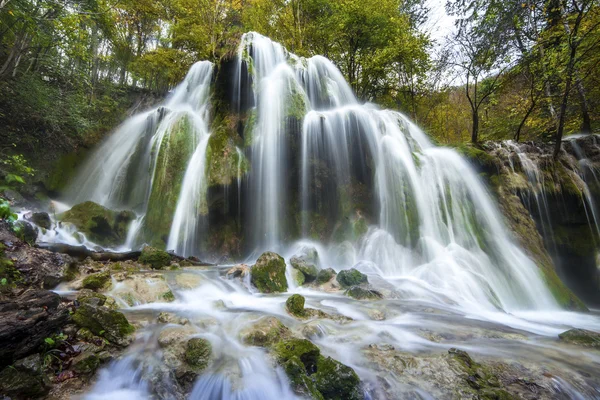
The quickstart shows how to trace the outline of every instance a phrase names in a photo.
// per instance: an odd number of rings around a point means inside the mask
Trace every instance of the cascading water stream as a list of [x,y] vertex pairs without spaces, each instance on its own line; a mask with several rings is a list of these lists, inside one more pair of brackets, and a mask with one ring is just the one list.
[[[595,317],[561,311],[535,263],[513,242],[491,197],[475,171],[455,150],[433,146],[425,134],[402,114],[359,102],[337,68],[325,57],[301,58],[287,52],[282,46],[254,32],[242,36],[231,89],[211,63],[197,63],[162,106],[128,119],[91,157],[69,190],[68,201],[73,204],[90,199],[111,208],[135,210],[139,217],[131,225],[124,247],[139,248],[144,242],[175,251],[178,255],[212,256],[203,250],[208,242],[234,243],[242,249],[237,258],[253,263],[262,250],[278,251],[287,260],[311,247],[318,253],[320,268],[346,269],[353,267],[367,274],[372,287],[385,293],[382,300],[358,301],[338,290],[297,283],[289,265],[287,269],[288,291],[282,295],[257,293],[244,266],[237,267],[242,279],[233,279],[221,265],[139,273],[141,285],[161,275],[175,301],[166,303],[162,288],[157,301],[126,303],[127,283],[115,281],[112,293],[132,318],[147,318],[138,331],[138,340],[124,358],[104,369],[88,398],[150,398],[158,391],[163,398],[210,399],[296,399],[283,370],[275,365],[263,349],[248,345],[241,338],[245,329],[256,322],[277,316],[292,334],[308,338],[319,346],[322,352],[354,368],[366,384],[367,396],[384,390],[363,350],[375,351],[371,344],[392,343],[399,352],[438,351],[474,331],[481,335],[469,343],[473,350],[507,352],[537,354],[537,335],[530,342],[522,332],[552,337],[571,325],[600,327]],[[212,346],[212,362],[183,393],[174,394],[174,374],[163,365],[169,345],[160,334],[171,329],[181,329],[180,336],[206,339]],[[308,306],[338,317],[294,319],[285,309],[290,292],[304,295]],[[543,189],[542,177],[524,155],[518,155],[532,186]],[[436,397],[411,384],[406,397]],[[392,393],[397,382],[411,375],[384,377]],[[507,344],[494,335],[514,334],[518,339]],[[535,195],[536,207],[545,207],[543,191]],[[159,312],[176,322],[155,324]],[[559,360],[565,353],[555,352],[552,360]],[[450,340],[436,338],[449,332]]]

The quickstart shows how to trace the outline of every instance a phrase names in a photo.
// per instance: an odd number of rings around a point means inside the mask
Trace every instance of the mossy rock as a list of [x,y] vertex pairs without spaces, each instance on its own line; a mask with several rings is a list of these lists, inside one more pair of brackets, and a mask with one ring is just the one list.
[[298,394],[305,394],[317,399],[346,400],[344,399],[359,400],[364,398],[360,388],[360,379],[353,369],[329,357],[322,356],[318,347],[308,340],[304,339],[290,339],[281,341],[274,346],[273,352],[277,360],[283,367]]
[[48,392],[50,385],[43,373],[42,368],[42,360],[40,354],[34,354],[18,361],[0,371],[0,392],[4,395],[16,398],[36,398],[41,396]]
[[79,374],[85,375],[89,375],[94,373],[100,364],[100,360],[96,354],[90,353],[82,353],[73,360],[72,365],[72,370]]
[[285,292],[288,287],[285,274],[286,268],[285,260],[277,254],[272,252],[264,252],[259,258],[256,263],[251,269],[251,283],[262,293],[274,293]]
[[154,247],[149,246],[145,246],[138,260],[140,263],[150,265],[154,269],[161,269],[169,265],[171,261],[171,257],[166,251],[158,249]]
[[373,289],[359,286],[354,286],[347,290],[346,289],[345,295],[353,298],[359,300],[377,300],[383,298],[383,295],[379,292]]
[[66,186],[77,174],[77,168],[85,158],[86,154],[85,150],[62,155],[57,161],[44,183],[47,189],[54,192],[63,190]]
[[292,257],[290,260],[290,264],[304,275],[305,279],[305,282],[312,282],[316,280],[319,271],[316,265],[308,260],[304,257]]
[[50,217],[48,213],[44,212],[35,212],[28,216],[26,216],[26,219],[31,222],[43,229],[50,229],[52,225],[52,222]]
[[171,302],[175,301],[175,297],[171,290],[168,291],[161,295],[162,299],[166,301],[167,302]]
[[73,316],[74,322],[80,327],[89,329],[93,334],[104,337],[114,344],[121,345],[128,345],[130,342],[130,336],[136,329],[130,324],[122,313],[108,308],[104,306],[98,306],[84,303],[79,306]]
[[300,339],[295,338],[281,341],[274,346],[273,351],[278,361],[283,364],[293,357],[297,357],[303,364],[308,374],[313,374],[317,369],[317,364],[320,354],[319,348],[307,339]]
[[36,229],[27,221],[20,220],[15,222],[12,229],[16,236],[21,240],[29,244],[30,245],[34,245],[37,239],[38,233]]
[[291,337],[291,331],[276,318],[274,317],[263,317],[251,326],[242,331],[241,336],[243,342],[249,345],[263,347],[268,347],[284,339],[287,339]]
[[368,279],[367,276],[354,268],[350,268],[352,269],[340,271],[337,275],[337,280],[343,288],[350,288],[359,285],[368,283]]
[[329,357],[320,356],[317,365],[317,371],[315,378],[316,387],[322,395],[324,399],[339,400],[362,400],[364,396],[361,391],[360,384],[360,379],[353,369]]
[[459,369],[463,371],[465,375],[465,383],[471,388],[477,392],[478,398],[487,399],[513,399],[516,397],[505,391],[497,375],[492,368],[481,364],[474,361],[467,352],[452,347],[448,352],[450,359],[455,361]]
[[110,284],[111,280],[111,276],[109,270],[104,272],[98,273],[87,276],[83,281],[82,284],[85,289],[95,290],[99,290],[107,288]]
[[143,226],[143,236],[141,240],[156,247],[164,248],[167,242],[186,170],[190,159],[194,153],[196,140],[193,126],[190,117],[183,113],[178,120],[174,122],[163,137],[161,143],[155,143],[152,151],[158,153],[154,170],[153,181]]
[[77,301],[81,304],[90,304],[96,306],[104,306],[108,298],[103,294],[95,292],[88,288],[89,289],[82,289],[79,293],[77,297]]
[[57,217],[60,221],[72,224],[90,240],[102,246],[108,247],[121,245],[125,242],[127,235],[129,225],[135,218],[135,214],[130,211],[113,211],[91,201],[88,201],[74,206],[69,210],[61,214]]
[[235,127],[236,118],[229,118],[225,117],[213,123],[213,133],[209,139],[206,152],[206,166],[208,186],[226,186],[230,185],[247,173],[250,167],[250,163],[242,151],[238,153],[234,140],[238,138]]
[[304,308],[305,302],[305,298],[301,295],[295,294],[291,296],[286,300],[286,307],[287,311],[293,315],[298,316],[303,316],[305,312]]
[[328,269],[323,269],[318,272],[317,278],[316,280],[318,284],[323,284],[328,282],[333,279],[336,275],[336,271],[331,268],[326,268]]
[[485,151],[477,145],[469,144],[464,144],[457,147],[456,150],[461,154],[467,158],[477,167],[484,172],[489,172],[493,173],[497,172],[498,168],[498,161],[496,158]]
[[560,340],[566,343],[587,347],[600,348],[600,333],[582,329],[572,329],[558,335]]
[[187,342],[185,351],[184,356],[186,363],[198,371],[204,370],[209,364],[212,352],[212,347],[209,341],[205,339],[201,338],[192,338]]

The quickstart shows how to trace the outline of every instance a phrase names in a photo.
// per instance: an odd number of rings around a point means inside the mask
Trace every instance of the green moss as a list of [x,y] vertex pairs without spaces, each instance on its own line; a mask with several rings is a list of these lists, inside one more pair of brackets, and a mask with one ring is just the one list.
[[239,153],[236,148],[235,140],[239,139],[236,131],[234,118],[224,118],[217,122],[213,123],[213,133],[209,139],[206,152],[206,163],[208,182],[208,186],[225,186],[230,185],[236,180],[247,173],[250,167],[250,163],[243,153]]
[[288,286],[285,274],[286,267],[284,259],[276,253],[270,252],[264,252],[259,258],[251,270],[251,283],[262,293],[270,293],[285,292]]
[[108,287],[110,283],[111,279],[110,272],[106,271],[104,272],[98,273],[87,276],[83,281],[83,287],[87,289],[96,290],[104,289]]
[[142,250],[142,252],[138,260],[140,263],[150,265],[154,269],[161,269],[169,265],[171,261],[171,256],[165,251],[149,246],[145,246]]
[[135,328],[130,324],[122,313],[102,306],[97,306],[90,304],[82,304],[73,315],[73,321],[80,327],[89,329],[94,335],[103,336],[110,341],[116,344],[127,344],[126,338],[135,331]]
[[282,364],[294,357],[297,357],[303,364],[308,374],[316,372],[318,359],[320,355],[320,349],[308,340],[295,338],[281,341],[274,346],[273,351],[276,358]]
[[18,269],[15,268],[12,261],[5,257],[4,249],[4,245],[0,242],[0,291],[7,291],[15,287],[23,282],[23,277]]
[[298,357],[294,356],[282,364],[283,369],[290,380],[292,386],[297,394],[309,396],[312,399],[319,400],[324,398],[317,388],[315,383],[308,375],[305,367],[301,360]]
[[289,260],[292,267],[302,272],[307,282],[311,282],[315,280],[317,276],[318,272],[316,265],[303,257],[293,257]]
[[185,173],[189,161],[195,149],[195,142],[193,128],[188,116],[184,115],[166,132],[159,146],[154,147],[153,152],[159,151],[154,172],[153,182],[142,232],[144,232],[144,241],[162,249],[167,241]]
[[85,158],[86,152],[74,152],[61,156],[48,176],[44,183],[46,188],[50,191],[59,191],[65,188],[68,182],[73,178],[74,178],[77,172],[77,168]]
[[354,286],[349,289],[345,291],[345,295],[353,298],[359,300],[374,300],[383,298],[383,295],[378,291],[366,288],[363,288],[359,286]]
[[353,369],[329,357],[320,356],[317,365],[317,372],[314,377],[317,388],[322,395],[324,399],[339,400],[362,400],[364,397],[360,389],[360,379]]
[[343,270],[338,273],[337,279],[341,286],[347,288],[369,282],[367,276],[354,268],[352,268],[348,270]]
[[185,360],[187,364],[194,368],[198,371],[205,369],[209,364],[212,351],[212,347],[209,341],[205,339],[201,338],[192,338],[187,342],[186,349],[184,355]]
[[336,274],[335,270],[331,268],[326,268],[328,269],[324,269],[320,270],[317,276],[317,283],[319,284],[323,284],[329,282]]
[[175,301],[175,297],[171,290],[168,291],[161,295],[162,299],[163,299],[168,302],[172,302]]
[[82,356],[78,357],[72,366],[73,371],[79,374],[90,374],[94,373],[99,366],[100,362],[99,358],[94,354],[85,354]]
[[122,244],[126,239],[128,228],[131,221],[135,218],[135,214],[129,211],[122,211],[118,212],[110,210],[94,202],[88,201],[74,206],[69,210],[57,216],[59,220],[72,224],[90,240],[103,246],[116,246]]
[[586,347],[600,348],[600,333],[595,332],[582,329],[572,329],[558,335],[561,341],[569,343]]
[[288,117],[292,117],[298,120],[302,120],[306,114],[308,109],[308,100],[305,93],[298,85],[295,81],[289,83],[290,90],[288,92],[287,97],[284,102],[285,106],[285,115]]
[[299,294],[295,294],[291,296],[286,300],[286,307],[287,311],[293,315],[298,316],[303,316],[304,312],[305,298]]
[[455,148],[457,151],[467,158],[476,165],[482,169],[488,171],[492,171],[496,170],[496,159],[478,146],[470,144],[463,144]]
[[270,346],[284,339],[288,339],[292,335],[290,330],[275,317],[264,317],[244,333],[242,335],[243,342],[249,345],[264,347]]

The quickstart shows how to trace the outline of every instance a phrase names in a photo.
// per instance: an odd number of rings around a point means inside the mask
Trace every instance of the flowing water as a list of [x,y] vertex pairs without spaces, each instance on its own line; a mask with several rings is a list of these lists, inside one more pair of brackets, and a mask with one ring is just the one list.
[[[222,190],[237,192],[232,206],[222,219],[231,218],[245,239],[240,260],[251,264],[265,249],[280,252],[286,259],[310,247],[318,250],[321,267],[339,270],[354,267],[367,274],[372,285],[386,295],[384,300],[364,302],[290,283],[289,294],[261,295],[245,281],[225,279],[226,265],[184,271],[199,278],[193,288],[179,286],[175,277],[182,272],[164,272],[176,302],[143,304],[126,309],[129,317],[143,321],[146,326],[126,357],[103,370],[88,398],[150,398],[158,392],[162,398],[176,398],[172,378],[163,371],[157,336],[162,327],[155,324],[157,312],[167,311],[191,320],[195,335],[210,340],[220,362],[199,377],[188,399],[278,399],[295,397],[283,372],[274,366],[262,350],[243,345],[238,336],[242,329],[263,316],[276,316],[298,333],[312,323],[319,333],[310,337],[325,353],[353,367],[364,381],[366,397],[433,398],[443,395],[424,380],[409,381],[375,366],[361,350],[373,343],[389,343],[402,352],[431,355],[457,345],[476,354],[556,367],[555,397],[599,396],[597,379],[573,383],[574,366],[564,360],[577,356],[587,376],[600,376],[599,355],[556,344],[556,334],[573,327],[600,329],[599,315],[564,312],[554,300],[534,262],[516,245],[488,191],[468,163],[453,150],[434,146],[420,129],[400,113],[359,102],[335,66],[324,57],[299,58],[266,37],[251,32],[243,36],[237,58],[232,97],[238,113],[247,112],[251,127],[245,130],[243,144],[235,144],[234,180]],[[167,223],[165,247],[185,256],[192,255],[210,258],[201,244],[214,230],[208,184],[210,139],[212,135],[214,67],[210,62],[195,63],[184,81],[161,106],[130,118],[101,145],[82,168],[63,200],[69,205],[91,200],[111,208],[133,210],[138,214],[121,249],[141,247],[155,233],[158,220]],[[323,319],[304,324],[288,316],[283,304],[291,292],[306,296],[307,306],[354,319],[347,324]],[[46,234],[42,240],[87,242],[65,227]],[[519,155],[532,185],[544,187],[530,161]],[[540,212],[548,212],[542,191],[532,197]],[[168,167],[174,163],[185,165],[177,176]],[[246,172],[242,161],[245,157],[250,161]]]

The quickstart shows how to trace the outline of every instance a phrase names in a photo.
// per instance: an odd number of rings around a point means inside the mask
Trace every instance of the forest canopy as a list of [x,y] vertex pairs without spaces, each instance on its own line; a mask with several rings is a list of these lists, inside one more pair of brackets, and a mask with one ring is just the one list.
[[440,142],[449,144],[494,139],[537,140],[551,141],[568,134],[598,130],[600,93],[600,11],[599,0],[449,0],[445,11],[456,19],[455,31],[442,40],[432,41],[429,30],[436,29],[431,10],[416,0],[97,0],[75,1],[47,0],[0,0],[0,120],[3,125],[4,149],[17,143],[31,149],[53,137],[66,141],[95,138],[118,121],[130,93],[147,92],[160,97],[173,88],[196,60],[215,61],[234,55],[242,32],[256,31],[272,38],[300,56],[324,55],[333,61],[361,99],[406,112]]

